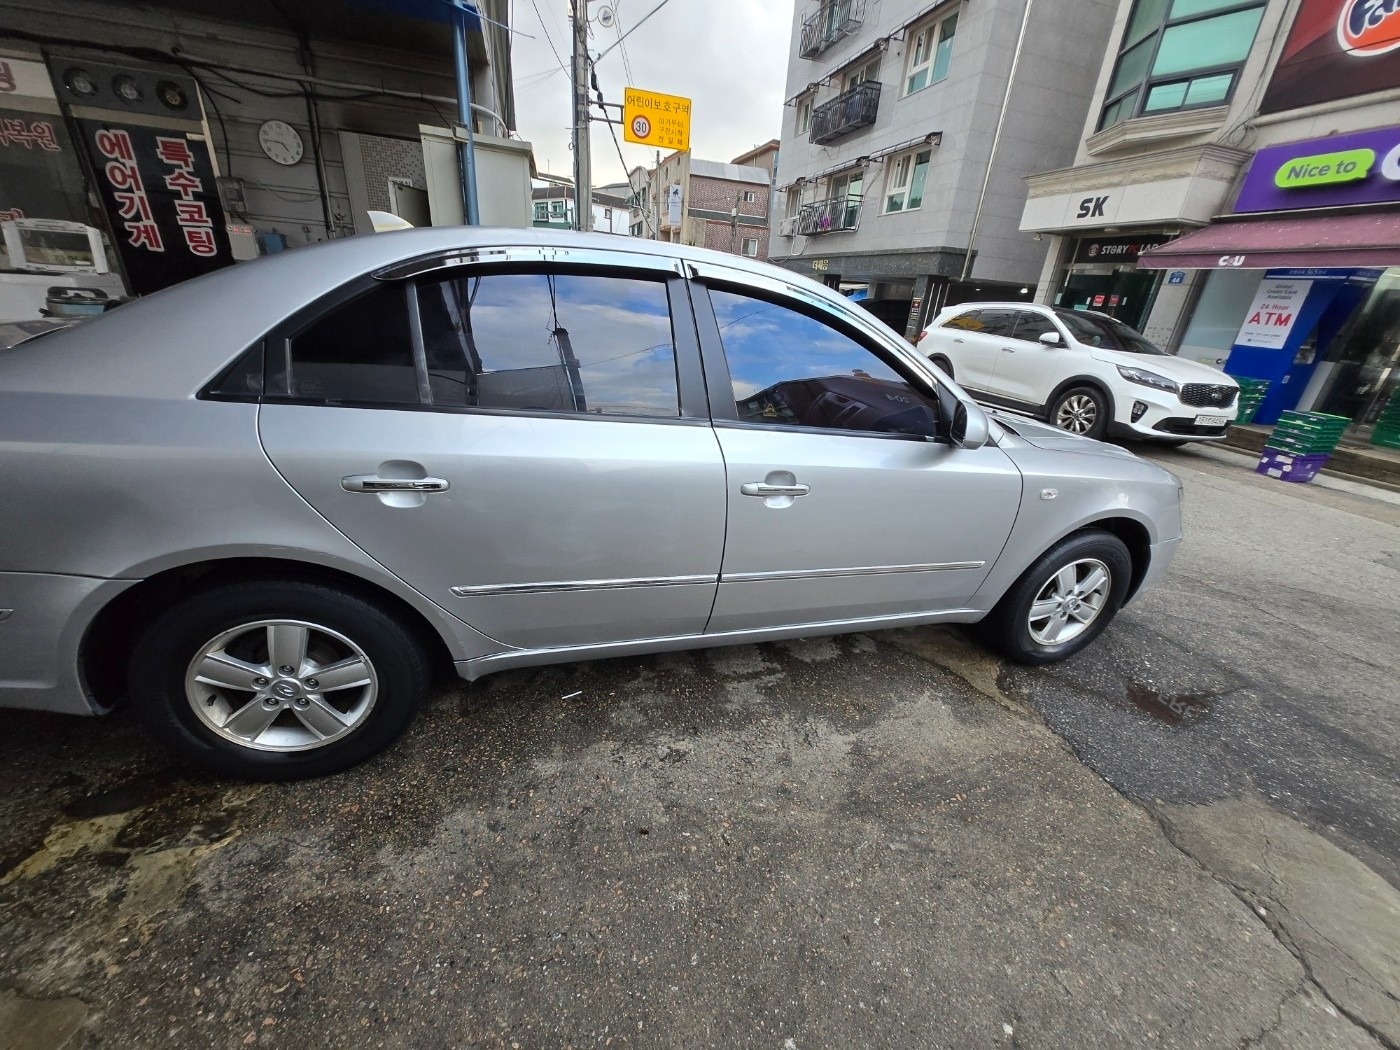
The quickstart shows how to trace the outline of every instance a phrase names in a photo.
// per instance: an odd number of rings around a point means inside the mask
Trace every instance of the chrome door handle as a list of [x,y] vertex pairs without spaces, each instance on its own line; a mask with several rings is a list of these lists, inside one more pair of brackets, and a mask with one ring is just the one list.
[[763,483],[742,483],[741,488],[742,495],[766,498],[778,496],[790,496],[794,497],[803,496],[810,492],[810,486],[803,484],[782,485]]
[[429,477],[414,479],[394,479],[382,478],[376,475],[345,476],[341,483],[342,488],[350,492],[365,493],[376,493],[398,491],[429,493],[446,491],[450,486],[448,480]]
[[1013,347],[1001,347],[1002,352],[1015,353],[1016,351]]

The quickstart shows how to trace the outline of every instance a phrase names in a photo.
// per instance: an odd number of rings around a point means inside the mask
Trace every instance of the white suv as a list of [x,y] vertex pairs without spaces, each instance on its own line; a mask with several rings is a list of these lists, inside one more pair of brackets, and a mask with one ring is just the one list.
[[1101,313],[1057,309],[1028,303],[970,303],[943,310],[919,337],[919,349],[979,401],[1041,418],[1064,430],[1100,439],[1112,434],[1180,443],[1190,439],[1221,440],[1235,416],[1238,386],[1235,380],[1214,368],[1164,353],[1124,323]]

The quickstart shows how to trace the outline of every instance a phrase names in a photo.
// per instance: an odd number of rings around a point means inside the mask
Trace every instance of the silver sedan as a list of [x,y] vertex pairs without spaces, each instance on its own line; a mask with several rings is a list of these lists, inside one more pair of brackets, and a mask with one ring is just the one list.
[[223,774],[271,780],[321,775],[366,759],[398,738],[428,690],[433,669],[450,664],[468,681],[504,668],[939,622],[972,624],[996,650],[1027,664],[1060,660],[1093,641],[1125,602],[1163,572],[1180,539],[1180,485],[1171,474],[1124,451],[1029,422],[993,420],[901,338],[827,288],[772,266],[680,246],[602,236],[459,228],[415,230],[342,240],[238,265],[0,353],[0,534],[0,705],[93,715],[128,697],[154,733],[181,754]]

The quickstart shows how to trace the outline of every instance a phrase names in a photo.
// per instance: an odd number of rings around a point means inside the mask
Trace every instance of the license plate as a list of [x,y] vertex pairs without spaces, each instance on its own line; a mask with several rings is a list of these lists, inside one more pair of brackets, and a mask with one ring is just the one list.
[[1222,415],[1212,415],[1202,414],[1196,416],[1195,423],[1197,426],[1210,427],[1221,427],[1227,425],[1230,421],[1230,417]]

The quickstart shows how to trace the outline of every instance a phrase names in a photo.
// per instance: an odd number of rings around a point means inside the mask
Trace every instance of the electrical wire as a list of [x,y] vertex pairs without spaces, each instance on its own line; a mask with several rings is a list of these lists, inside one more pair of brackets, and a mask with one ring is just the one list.
[[[630,63],[630,59],[625,44],[618,49],[622,60],[625,74],[629,84],[636,83]],[[614,24],[618,34],[618,42],[621,46],[624,35],[619,17]],[[614,16],[619,16],[621,0],[614,4]]]
[[560,69],[564,71],[566,75],[569,75],[567,67],[553,41],[551,35],[538,6],[537,0],[531,0],[531,4],[536,14],[539,21],[547,42],[557,61]]
[[[619,140],[613,123],[607,112],[602,91],[597,85],[595,73],[594,80],[594,88],[596,95],[596,103],[603,115],[603,121],[608,129],[618,157],[623,173],[627,177],[630,185],[630,171],[623,156]],[[645,223],[650,233],[654,236],[657,232],[653,223],[652,217],[648,209],[639,209],[642,213]]]
[[669,2],[669,0],[662,0],[625,33],[620,34],[618,41],[611,45],[598,55],[597,60],[600,60],[613,50],[621,46],[626,37],[637,29]]

